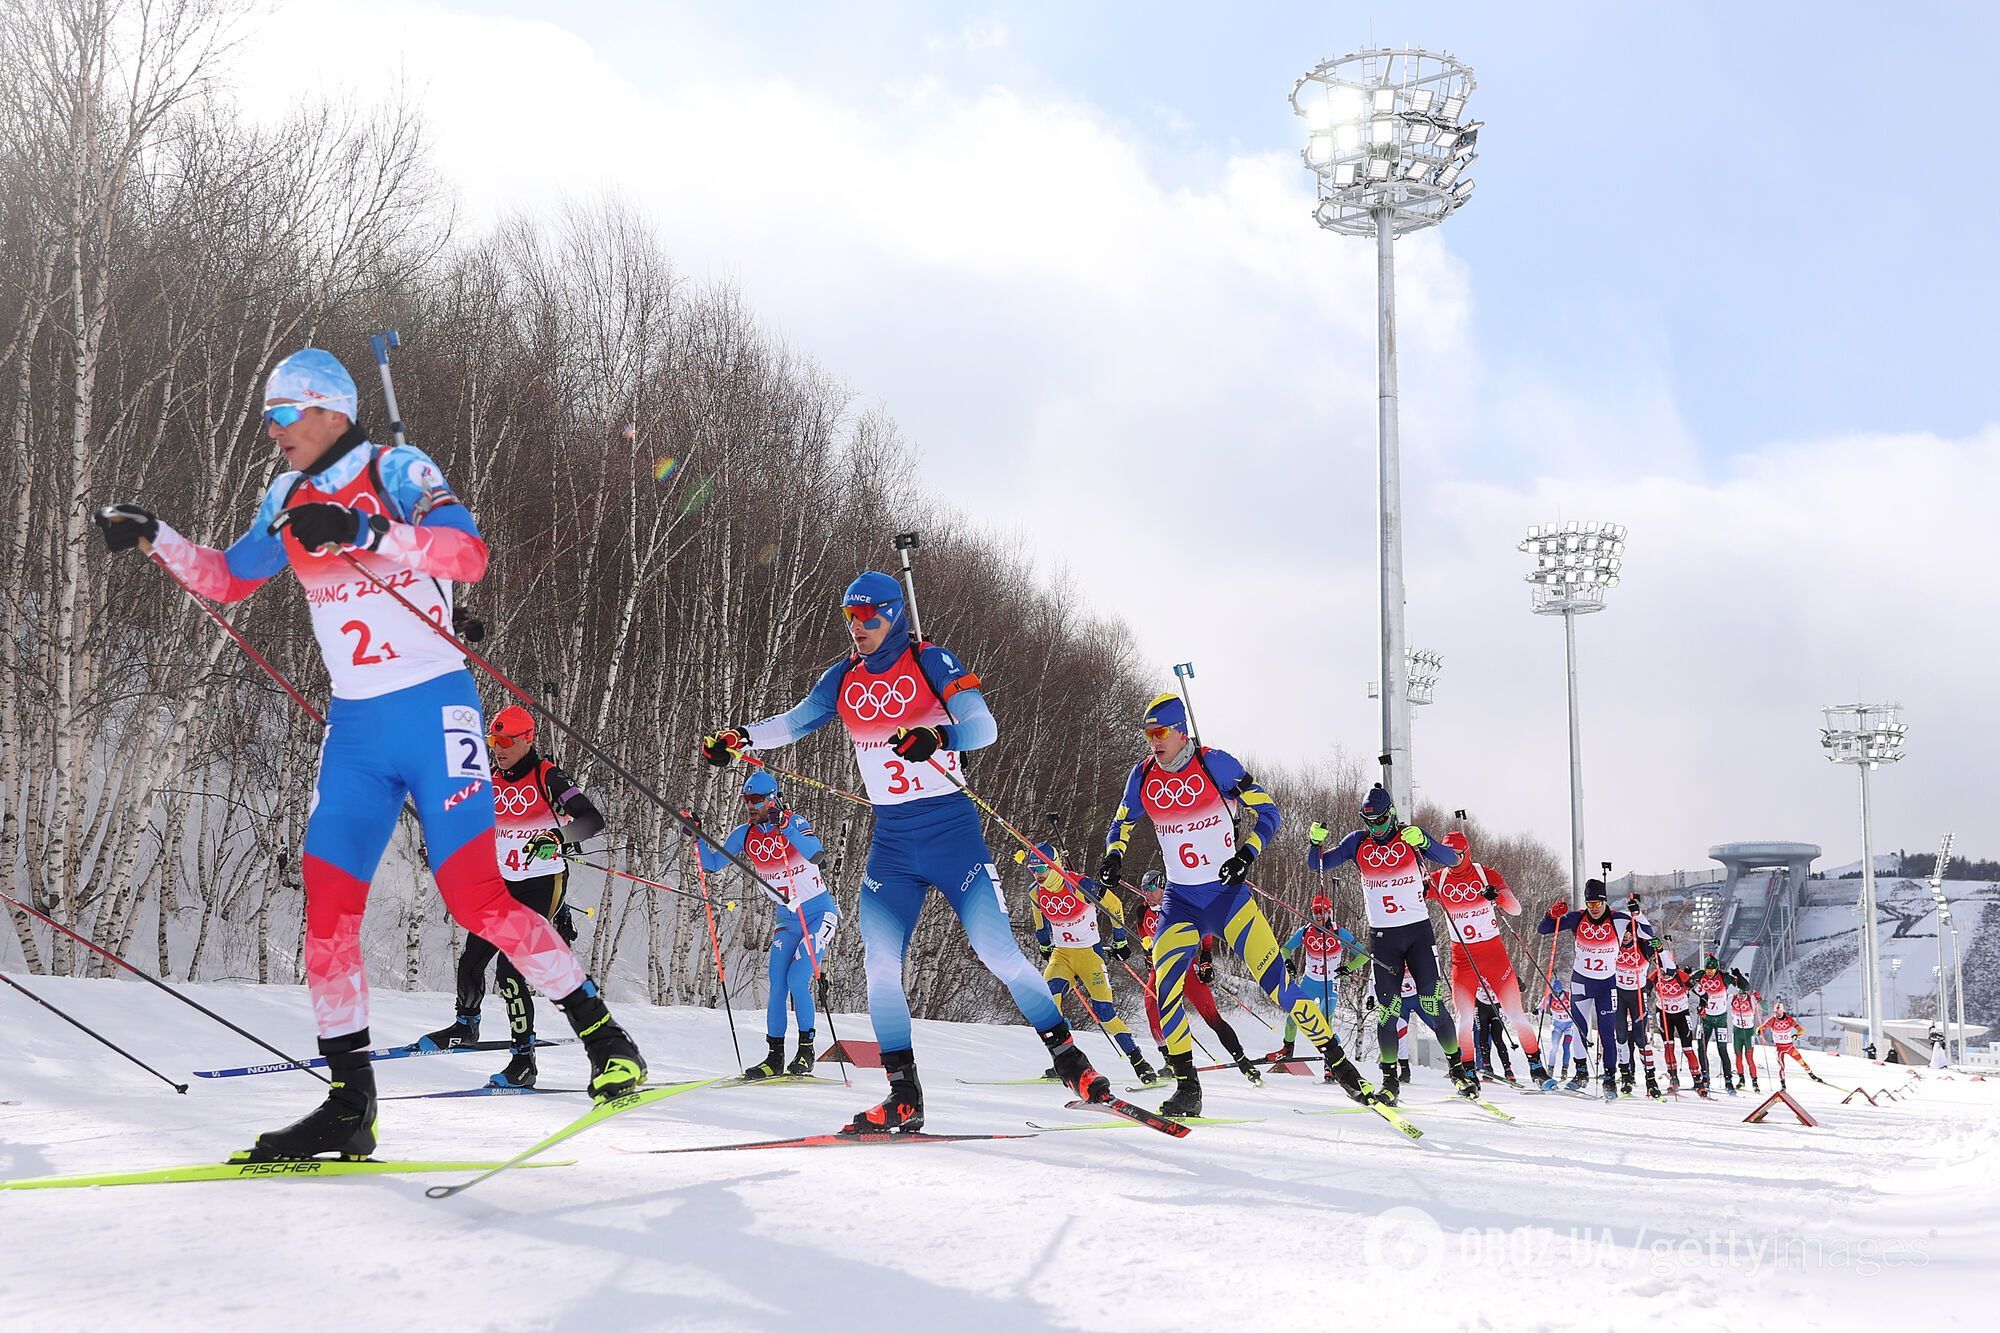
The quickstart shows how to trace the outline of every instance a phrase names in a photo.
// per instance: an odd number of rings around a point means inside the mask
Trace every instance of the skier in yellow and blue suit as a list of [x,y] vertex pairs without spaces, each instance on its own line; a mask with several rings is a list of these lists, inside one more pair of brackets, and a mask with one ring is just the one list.
[[1124,927],[1123,904],[1116,894],[1104,892],[1095,881],[1066,870],[1061,854],[1051,843],[1038,843],[1035,857],[1018,850],[1016,860],[1027,865],[1033,877],[1029,898],[1036,942],[1045,963],[1043,977],[1060,1008],[1072,988],[1078,990],[1105,1034],[1112,1039],[1143,1083],[1152,1084],[1159,1078],[1116,1011],[1105,965],[1106,945],[1096,916],[1101,909],[1111,922],[1109,953],[1123,959],[1132,952]]

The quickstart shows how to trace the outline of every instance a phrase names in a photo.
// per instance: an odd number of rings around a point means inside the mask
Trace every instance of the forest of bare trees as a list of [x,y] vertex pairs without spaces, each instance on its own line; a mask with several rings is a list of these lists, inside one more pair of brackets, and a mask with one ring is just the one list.
[[[1036,581],[1026,555],[928,497],[893,420],[859,406],[834,373],[761,325],[741,293],[687,280],[636,212],[608,198],[467,232],[428,164],[423,122],[410,105],[302,108],[279,125],[246,121],[223,86],[234,13],[198,0],[0,0],[0,494],[7,495],[0,660],[0,859],[10,891],[134,961],[177,979],[297,982],[303,906],[296,866],[319,731],[160,571],[137,557],[107,558],[89,516],[107,501],[143,502],[194,540],[224,546],[241,531],[278,463],[258,420],[263,378],[276,358],[306,343],[332,349],[363,382],[364,424],[386,427],[366,370],[369,334],[398,328],[397,389],[411,439],[439,459],[494,551],[489,576],[461,596],[486,623],[488,655],[662,792],[720,816],[734,807],[734,779],[697,764],[694,742],[706,728],[787,708],[844,647],[836,600],[860,568],[889,566],[892,533],[920,529],[925,627],[981,674],[1002,736],[968,765],[974,788],[1025,828],[1058,811],[1073,847],[1096,843],[1139,745],[1136,716],[1171,677],[1069,589]],[[596,912],[583,940],[594,972],[659,1003],[713,1003],[717,987],[700,905],[580,872],[570,892]],[[365,938],[377,984],[444,987],[456,942],[404,828],[379,874]],[[1316,817],[1347,828],[1366,782],[1352,762],[1273,770],[1244,755],[1290,817],[1259,873],[1261,886],[1299,908],[1318,887],[1304,870],[1304,826]],[[584,755],[548,747],[594,794],[610,820],[608,864],[676,882],[688,855],[669,819]],[[999,1017],[1009,1008],[934,904],[911,951],[912,1008],[926,1017]],[[303,602],[285,578],[225,613],[311,699],[326,692]],[[1563,887],[1563,865],[1534,841],[1471,829],[1481,859],[1504,870],[1533,914]],[[836,892],[850,906],[870,835],[866,814],[800,787],[790,794],[837,850]],[[30,970],[75,974],[98,966],[67,941],[10,910],[11,941]],[[730,913],[731,990],[746,996],[762,984],[763,908]],[[781,760],[825,782],[853,786],[851,752],[831,730]],[[828,970],[843,1009],[861,1004],[858,931],[839,935]],[[1361,924],[1355,890],[1339,887],[1340,919]]]

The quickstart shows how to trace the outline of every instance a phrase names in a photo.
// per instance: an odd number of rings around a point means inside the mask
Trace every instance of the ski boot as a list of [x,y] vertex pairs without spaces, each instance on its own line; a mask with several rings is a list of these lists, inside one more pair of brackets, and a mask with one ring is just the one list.
[[1503,1062],[1500,1081],[1512,1086],[1519,1086],[1509,1063]]
[[1566,1090],[1573,1092],[1583,1092],[1587,1089],[1588,1073],[1586,1068],[1580,1063],[1575,1067],[1575,1071],[1565,1084]]
[[1277,1064],[1294,1058],[1294,1050],[1293,1043],[1287,1042],[1277,1049],[1262,1057],[1262,1063],[1269,1064]]
[[644,1083],[648,1069],[636,1044],[611,1016],[594,983],[588,979],[573,993],[556,1001],[584,1046],[592,1070],[588,1088],[594,1103],[601,1105],[637,1091]]
[[369,1036],[366,1030],[333,1039],[320,1038],[319,1051],[326,1059],[332,1087],[322,1104],[293,1124],[260,1135],[252,1149],[232,1155],[232,1162],[257,1162],[304,1160],[329,1155],[344,1159],[365,1159],[376,1149],[376,1087],[368,1051]]
[[1544,1092],[1554,1091],[1557,1087],[1557,1081],[1539,1059],[1535,1058],[1529,1062],[1529,1076],[1534,1085]]
[[799,1039],[797,1051],[790,1063],[785,1066],[784,1072],[788,1075],[798,1077],[809,1077],[813,1075],[816,1061],[815,1049],[816,1045],[816,1030],[802,1029],[799,1034]]
[[1646,1066],[1644,1070],[1644,1078],[1646,1095],[1655,1100],[1659,1100],[1663,1097],[1661,1090],[1656,1080],[1654,1071],[1651,1066]]
[[1371,1104],[1379,1099],[1379,1092],[1360,1075],[1358,1069],[1335,1040],[1320,1052],[1326,1064],[1325,1081],[1339,1084],[1351,1099],[1363,1105]]
[[1381,1078],[1376,1090],[1376,1099],[1386,1105],[1397,1106],[1400,1088],[1398,1064],[1383,1061],[1379,1066]]
[[1814,1072],[1809,1069],[1806,1070],[1807,1076],[1813,1081],[1823,1085],[1827,1082]]
[[1192,1053],[1169,1057],[1169,1067],[1177,1081],[1176,1089],[1160,1107],[1160,1114],[1176,1118],[1200,1116],[1203,1108],[1203,1093],[1195,1068]]
[[767,1055],[765,1061],[747,1068],[741,1077],[748,1081],[759,1081],[780,1076],[784,1071],[784,1038],[780,1037],[767,1037]]
[[1055,1059],[1051,1072],[1081,1100],[1091,1102],[1110,1100],[1112,1094],[1109,1080],[1092,1066],[1087,1058],[1072,1042],[1067,1024],[1062,1024],[1042,1035]]
[[428,1053],[473,1046],[479,1039],[480,1018],[477,1013],[468,1014],[459,1013],[452,1024],[421,1037],[409,1048],[414,1051]]
[[1612,1073],[1606,1073],[1601,1080],[1603,1099],[1608,1102],[1615,1102],[1620,1095],[1617,1080]]
[[1476,1101],[1480,1099],[1480,1085],[1478,1077],[1473,1067],[1462,1059],[1454,1059],[1448,1067],[1448,1077],[1454,1085],[1454,1092],[1467,1099]]
[[1410,1082],[1412,1077],[1412,1069],[1410,1060],[1402,1058],[1399,1062],[1400,1079],[1404,1083]]
[[1262,1073],[1254,1062],[1240,1049],[1232,1053],[1235,1065],[1250,1083],[1254,1086],[1262,1086]]
[[1619,1081],[1621,1094],[1625,1096],[1631,1096],[1633,1092],[1634,1080],[1633,1066],[1629,1064],[1620,1066]]
[[882,1103],[856,1115],[840,1133],[855,1136],[884,1135],[919,1131],[924,1123],[923,1093],[917,1074],[912,1050],[881,1053],[883,1067],[889,1078],[888,1095]]
[[1757,1076],[1753,1074],[1750,1080],[1753,1094],[1761,1094],[1761,1088]]
[[1162,1081],[1162,1075],[1135,1049],[1129,1058],[1135,1074],[1142,1084],[1150,1086]]
[[489,1077],[488,1086],[499,1088],[530,1089],[535,1086],[538,1075],[534,1034],[530,1033],[515,1041],[511,1049],[510,1063],[500,1072]]
[[1697,1074],[1694,1079],[1693,1086],[1695,1094],[1702,1100],[1711,1100],[1709,1084],[1706,1076]]

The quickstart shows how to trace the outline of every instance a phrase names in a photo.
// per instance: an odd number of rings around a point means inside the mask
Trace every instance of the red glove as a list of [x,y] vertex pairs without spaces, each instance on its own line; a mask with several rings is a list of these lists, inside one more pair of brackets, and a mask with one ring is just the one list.
[[1559,920],[1569,912],[1569,905],[1566,900],[1559,899],[1549,908],[1548,915],[1553,920]]

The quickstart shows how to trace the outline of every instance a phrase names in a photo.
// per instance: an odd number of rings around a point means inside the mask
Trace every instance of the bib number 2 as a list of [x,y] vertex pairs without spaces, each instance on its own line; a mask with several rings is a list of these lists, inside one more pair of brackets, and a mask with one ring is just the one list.
[[442,733],[444,745],[445,773],[451,778],[461,780],[487,779],[490,775],[488,758],[480,716],[477,710],[459,705],[448,705],[442,711]]

